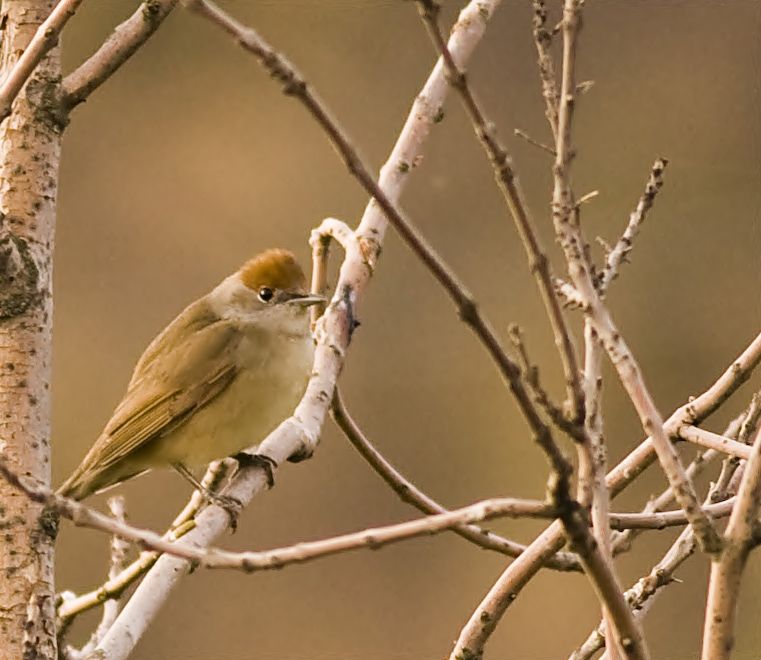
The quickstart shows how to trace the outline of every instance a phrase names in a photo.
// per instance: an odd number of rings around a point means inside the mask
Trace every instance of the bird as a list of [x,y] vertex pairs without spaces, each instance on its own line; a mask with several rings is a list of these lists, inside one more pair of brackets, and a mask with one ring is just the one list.
[[190,304],[150,343],[137,362],[123,398],[82,462],[56,493],[79,501],[156,468],[172,467],[210,499],[229,508],[230,503],[204,490],[191,469],[231,455],[240,463],[266,467],[271,487],[274,462],[267,457],[242,451],[258,443],[292,413],[304,393],[313,364],[314,341],[310,330],[308,307],[325,301],[323,296],[309,294],[304,273],[291,251],[271,248],[250,259],[208,293]]

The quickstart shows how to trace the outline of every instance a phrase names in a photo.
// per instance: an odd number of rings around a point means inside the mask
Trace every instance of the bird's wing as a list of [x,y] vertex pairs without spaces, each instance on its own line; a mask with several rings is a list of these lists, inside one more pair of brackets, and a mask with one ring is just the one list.
[[[178,334],[171,326],[148,348],[155,353],[150,361],[141,358],[127,393],[116,409],[111,419],[77,471],[82,473],[103,471],[158,437],[165,435],[184,423],[200,408],[208,403],[226,389],[237,375],[235,352],[241,335],[230,322],[219,320],[201,329]],[[173,331],[175,341],[171,347],[161,346],[163,334]]]

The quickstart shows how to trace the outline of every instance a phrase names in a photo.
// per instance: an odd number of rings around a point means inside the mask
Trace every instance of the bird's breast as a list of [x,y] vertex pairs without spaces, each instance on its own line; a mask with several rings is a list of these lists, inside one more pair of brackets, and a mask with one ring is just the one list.
[[285,419],[290,416],[304,393],[313,362],[313,343],[310,336],[287,337],[263,343],[259,337],[245,337],[239,344],[236,362],[239,366],[238,374],[226,389],[192,416],[186,423],[175,431],[167,446],[172,455],[166,458],[171,462],[179,461],[191,465],[200,465],[231,455],[259,443]]

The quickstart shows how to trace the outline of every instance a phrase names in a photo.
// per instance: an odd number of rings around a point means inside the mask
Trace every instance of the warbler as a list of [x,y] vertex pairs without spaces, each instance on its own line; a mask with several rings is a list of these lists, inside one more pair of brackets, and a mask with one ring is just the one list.
[[251,259],[207,294],[190,304],[152,341],[138,361],[124,396],[81,464],[59,489],[58,494],[79,500],[155,468],[171,466],[200,489],[191,468],[233,455],[240,462],[249,460],[267,467],[271,459],[241,452],[254,445],[292,413],[304,392],[313,362],[313,344],[307,308],[325,299],[308,293],[305,275],[291,252],[272,248]]

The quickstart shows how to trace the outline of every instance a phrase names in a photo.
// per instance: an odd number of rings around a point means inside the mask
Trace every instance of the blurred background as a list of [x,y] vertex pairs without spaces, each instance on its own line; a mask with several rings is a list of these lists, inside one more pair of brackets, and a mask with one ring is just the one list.
[[[290,248],[307,264],[309,230],[330,214],[355,225],[367,201],[310,117],[216,28],[179,8],[140,53],[73,115],[64,146],[55,270],[54,481],[59,484],[75,467],[110,415],[145,344],[183,308],[256,252],[275,245]],[[598,189],[601,195],[583,209],[586,232],[615,242],[639,197],[655,157],[669,158],[666,181],[632,256],[608,298],[621,328],[635,350],[661,410],[666,414],[711,383],[761,327],[761,221],[759,98],[761,6],[756,1],[629,1],[588,2],[580,49],[579,76],[596,84],[578,103],[574,178],[577,195]],[[197,572],[184,580],[134,653],[134,657],[236,660],[431,660],[446,656],[462,626],[508,560],[445,534],[384,548],[347,554],[271,573]],[[372,440],[405,474],[445,505],[455,507],[493,496],[542,497],[547,469],[495,368],[425,269],[390,231],[380,264],[366,297],[341,383],[349,406]],[[380,168],[435,58],[412,3],[394,0],[237,0],[223,4],[291,57],[323,96],[374,168]],[[475,294],[504,339],[509,322],[521,324],[546,385],[559,397],[563,385],[547,322],[520,244],[479,144],[455,97],[451,99],[402,200],[409,215]],[[238,533],[219,542],[228,549],[264,549],[414,517],[328,421],[314,459],[278,472],[278,484],[244,512]],[[511,151],[544,242],[561,271],[549,219],[550,158],[512,134],[515,126],[549,142],[535,63],[529,2],[503,2],[469,68],[473,86]],[[518,597],[487,647],[489,659],[539,660],[566,657],[600,619],[596,600],[584,577],[544,572]],[[685,566],[645,620],[654,657],[681,660],[698,654],[708,562],[697,556]],[[107,537],[64,524],[58,552],[58,587],[80,592],[96,586],[107,573]],[[158,472],[123,486],[132,523],[163,530],[190,493],[177,475]],[[85,4],[64,33],[64,63],[70,71],[134,10],[138,1],[102,0]],[[607,369],[604,415],[612,462],[641,441],[642,432],[618,382]],[[756,554],[745,577],[736,658],[758,658],[761,562]],[[658,531],[641,540],[618,564],[627,585],[649,570],[677,533]],[[656,467],[614,503],[617,510],[634,510],[666,484]],[[715,431],[744,407],[758,376],[706,425]],[[542,525],[501,520],[491,527],[516,540],[529,541]],[[99,613],[83,617],[71,635],[75,642],[87,636]],[[446,0],[445,17],[449,25],[462,3]]]

